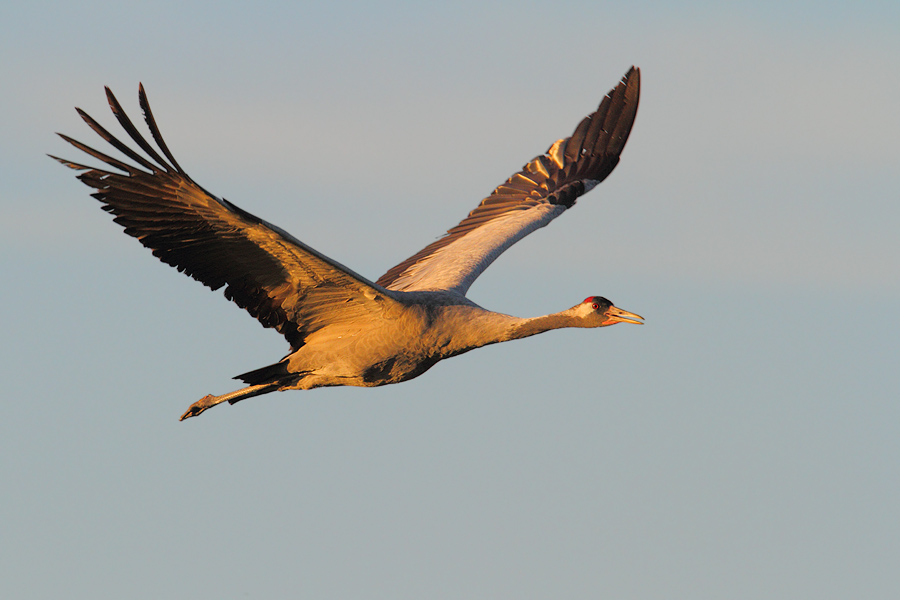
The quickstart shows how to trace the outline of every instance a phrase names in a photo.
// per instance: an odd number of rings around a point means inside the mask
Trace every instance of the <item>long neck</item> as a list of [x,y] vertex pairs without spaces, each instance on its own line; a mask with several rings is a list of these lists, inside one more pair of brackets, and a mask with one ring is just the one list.
[[484,310],[479,307],[463,306],[453,306],[445,310],[441,318],[442,326],[437,329],[441,332],[433,340],[429,340],[429,345],[440,349],[439,354],[444,357],[451,356],[486,345],[530,336],[553,329],[584,326],[581,318],[575,316],[572,309],[558,313],[532,318],[520,318]]
[[517,339],[532,336],[550,330],[569,327],[585,327],[584,319],[575,315],[572,309],[567,310],[557,313],[532,318],[520,319],[511,327],[509,339]]

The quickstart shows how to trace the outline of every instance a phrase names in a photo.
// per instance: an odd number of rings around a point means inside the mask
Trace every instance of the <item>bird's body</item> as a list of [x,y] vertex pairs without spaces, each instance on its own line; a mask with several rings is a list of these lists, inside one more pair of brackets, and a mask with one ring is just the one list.
[[[496,313],[484,310],[465,298],[448,292],[407,292],[396,295],[399,300],[375,297],[378,314],[364,323],[353,321],[326,327],[310,335],[305,344],[288,356],[284,363],[285,370],[298,378],[290,389],[309,389],[322,386],[349,385],[370,387],[406,381],[424,372],[438,361],[490,343],[502,341],[506,329]],[[244,380],[249,383],[262,381],[246,375]]]
[[150,159],[124,145],[79,108],[82,118],[104,139],[143,168],[132,166],[62,135],[69,143],[124,173],[108,172],[58,158],[63,164],[84,172],[78,178],[98,191],[94,195],[123,227],[164,261],[216,290],[225,286],[225,295],[267,326],[276,328],[291,344],[291,352],[278,363],[237,376],[249,386],[226,395],[207,396],[191,406],[181,419],[196,415],[223,401],[233,402],[272,391],[342,385],[377,386],[401,382],[416,377],[441,360],[489,344],[521,338],[559,327],[599,327],[621,322],[641,323],[639,316],[617,308],[604,298],[595,295],[560,313],[525,319],[485,310],[464,296],[472,283],[498,255],[527,234],[549,223],[614,170],[633,123],[639,96],[639,71],[633,67],[595,112],[584,119],[571,137],[560,140],[500,186],[449,233],[387,272],[374,283],[302,243],[288,233],[207,192],[187,176],[164,144],[141,86],[139,98],[149,129],[165,159],[140,135],[108,88],[109,103],[120,124]]

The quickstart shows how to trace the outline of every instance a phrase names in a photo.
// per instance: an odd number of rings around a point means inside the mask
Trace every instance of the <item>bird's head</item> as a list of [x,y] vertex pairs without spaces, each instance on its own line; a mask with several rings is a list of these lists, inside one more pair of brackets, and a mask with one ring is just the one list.
[[612,302],[605,298],[600,296],[591,296],[575,307],[575,311],[584,321],[586,327],[600,327],[612,325],[621,322],[639,324],[643,324],[643,317],[633,313],[623,310],[614,306]]

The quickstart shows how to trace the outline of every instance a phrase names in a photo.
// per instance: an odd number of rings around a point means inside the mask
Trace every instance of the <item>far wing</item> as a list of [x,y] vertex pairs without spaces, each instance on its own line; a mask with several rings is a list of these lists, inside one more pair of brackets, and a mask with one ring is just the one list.
[[377,283],[388,289],[401,291],[449,289],[465,294],[476,278],[506,249],[533,231],[546,225],[573,205],[578,197],[590,190],[608,176],[616,166],[632,127],[638,106],[640,87],[640,70],[632,67],[617,86],[605,97],[596,111],[583,119],[571,137],[556,141],[546,153],[534,159],[492,192],[463,220],[442,237],[385,273]]
[[64,135],[59,134],[72,145],[121,172],[94,168],[54,157],[63,164],[83,172],[77,178],[97,191],[93,195],[125,230],[147,247],[161,260],[215,290],[225,286],[225,296],[246,310],[266,327],[273,327],[285,336],[294,350],[302,345],[307,335],[335,322],[381,318],[386,307],[389,312],[398,305],[389,292],[304,244],[286,232],[211,194],[193,181],[177,163],[162,139],[141,85],[139,99],[148,127],[163,157],[139,133],[109,89],[106,89],[109,104],[122,127],[149,158],[144,157],[114,137],[86,113],[77,108],[79,114],[96,133],[143,169],[113,158]]

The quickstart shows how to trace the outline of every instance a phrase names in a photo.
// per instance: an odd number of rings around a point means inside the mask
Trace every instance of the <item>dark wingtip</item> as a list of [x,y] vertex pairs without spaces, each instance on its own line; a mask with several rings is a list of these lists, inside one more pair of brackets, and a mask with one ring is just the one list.
[[608,149],[610,153],[618,156],[623,151],[635,121],[640,101],[640,71],[638,67],[632,66],[622,79],[621,83],[613,90],[614,94],[618,93],[620,103],[620,113],[616,115],[616,121],[610,133],[611,140]]
[[82,119],[87,122],[90,123],[92,119],[88,114],[88,113],[79,107],[75,107],[76,112],[77,112]]
[[[163,167],[166,171],[171,172],[174,170],[162,157],[147,141],[139,132],[125,112],[121,105],[108,86],[104,86],[109,104],[111,110],[119,123],[132,139],[149,157]],[[154,139],[157,139],[157,131],[152,131]],[[148,120],[148,124],[153,130],[156,128]]]
[[74,170],[80,171],[88,169],[87,167],[50,154],[48,152],[47,156],[55,160],[65,166]]
[[158,146],[165,156],[170,162],[176,171],[185,176],[187,175],[175,159],[164,140],[156,122],[149,104],[149,100],[142,82],[139,82],[139,104],[143,112],[145,122],[150,130],[152,136]]
[[104,86],[105,93],[107,100],[109,106],[114,114],[118,118],[120,113],[122,112],[121,106],[109,86]]
[[640,92],[641,76],[640,68],[633,65],[623,79],[629,89],[633,89],[632,95],[635,99],[635,102],[639,101]]

